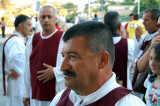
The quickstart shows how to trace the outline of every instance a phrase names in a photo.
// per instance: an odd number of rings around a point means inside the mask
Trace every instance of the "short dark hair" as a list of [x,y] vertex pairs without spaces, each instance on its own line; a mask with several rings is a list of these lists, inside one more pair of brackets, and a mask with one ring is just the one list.
[[144,13],[145,13],[145,14],[149,12],[150,14],[150,18],[155,21],[158,21],[158,18],[160,14],[157,8],[148,8],[150,9],[146,9]]
[[119,25],[121,22],[121,18],[119,14],[117,13],[119,12],[114,11],[110,11],[106,13],[104,17],[104,22],[110,29],[112,33],[116,33],[117,30]]
[[97,18],[97,14],[94,14],[94,17]]
[[139,19],[139,15],[138,14],[134,14],[134,20],[138,20]]
[[103,51],[107,51],[109,53],[110,57],[110,62],[113,66],[115,58],[114,56],[116,55],[114,55],[115,53],[113,41],[112,34],[109,29],[106,25],[100,22],[90,21],[85,21],[87,22],[83,22],[75,25],[68,29],[65,33],[63,37],[63,41],[65,42],[73,38],[83,36],[85,37],[85,44],[91,51],[95,56],[99,54],[99,53]]
[[27,19],[31,19],[27,16],[22,14],[20,15],[18,15],[15,20],[14,25],[16,29],[20,23],[22,23],[26,22]]
[[132,13],[128,15],[130,16],[128,17],[133,16],[135,15]]
[[160,62],[160,43],[157,43],[157,44],[152,47],[152,49],[154,50],[156,57],[155,55],[155,60],[158,62]]

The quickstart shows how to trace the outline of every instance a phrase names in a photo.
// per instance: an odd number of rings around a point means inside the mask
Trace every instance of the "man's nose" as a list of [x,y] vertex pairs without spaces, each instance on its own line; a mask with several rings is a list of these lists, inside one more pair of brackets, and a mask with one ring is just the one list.
[[47,17],[45,17],[44,20],[47,21],[50,19]]
[[61,69],[59,70],[63,71],[71,68],[69,61],[69,60],[66,56],[63,60],[62,64],[61,65]]

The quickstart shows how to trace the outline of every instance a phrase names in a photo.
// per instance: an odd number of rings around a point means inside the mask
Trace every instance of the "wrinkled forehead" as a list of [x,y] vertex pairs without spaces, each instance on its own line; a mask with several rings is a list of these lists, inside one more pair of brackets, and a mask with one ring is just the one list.
[[67,41],[63,43],[62,51],[65,50],[63,51],[67,50],[66,51],[70,50],[77,51],[81,51],[81,52],[89,50],[86,45],[84,40],[86,39],[82,36],[79,37],[75,37],[71,39],[70,39]]
[[30,24],[31,23],[31,19],[29,17],[26,21],[27,24]]

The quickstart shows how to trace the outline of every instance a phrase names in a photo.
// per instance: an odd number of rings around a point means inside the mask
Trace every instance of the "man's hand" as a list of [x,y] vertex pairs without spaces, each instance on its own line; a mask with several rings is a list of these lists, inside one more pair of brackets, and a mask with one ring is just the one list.
[[9,79],[16,80],[18,79],[19,75],[13,68],[12,70],[11,68],[10,73],[8,76]]
[[45,63],[43,63],[43,66],[47,68],[46,70],[38,71],[37,74],[38,74],[37,78],[39,81],[43,81],[43,83],[45,83],[54,78],[55,77],[53,71],[53,67],[52,66]]
[[30,98],[27,98],[23,97],[23,102],[24,106],[30,106]]
[[160,34],[158,35],[152,39],[151,44],[150,48],[151,47],[155,45],[155,44],[160,43]]
[[138,26],[135,31],[135,33],[137,41],[139,41],[141,37],[141,36],[143,33],[143,28],[140,26]]

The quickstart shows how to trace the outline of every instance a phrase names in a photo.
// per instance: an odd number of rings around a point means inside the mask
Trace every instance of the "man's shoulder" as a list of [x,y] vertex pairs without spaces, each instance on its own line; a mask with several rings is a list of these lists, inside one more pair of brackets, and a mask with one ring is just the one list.
[[33,34],[33,36],[38,35],[40,35],[40,32],[37,32]]
[[142,100],[138,97],[131,93],[125,96],[116,103],[116,106],[146,106]]
[[11,34],[13,35],[10,35],[6,41],[6,43],[11,42],[17,42],[19,38],[16,34]]
[[9,48],[14,46],[21,47],[23,46],[21,45],[24,45],[23,41],[20,39],[22,38],[20,38],[16,35],[12,36],[12,35],[5,41],[4,45],[6,49],[6,47]]
[[65,32],[60,30],[59,30],[55,33],[59,34],[57,35],[61,35]]
[[62,95],[65,90],[60,91],[56,96],[55,96],[50,105],[51,106],[55,106],[59,101]]

